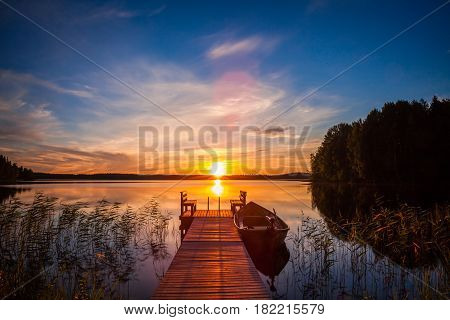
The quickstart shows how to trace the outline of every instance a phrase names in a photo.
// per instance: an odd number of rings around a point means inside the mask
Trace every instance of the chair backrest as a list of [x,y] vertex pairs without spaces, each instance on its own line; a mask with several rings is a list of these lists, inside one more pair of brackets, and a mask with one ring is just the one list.
[[246,200],[247,192],[245,191],[240,191],[240,202],[241,200],[244,204],[244,205],[246,204]]
[[186,201],[187,201],[187,193],[185,191],[181,191],[183,192],[180,192],[180,200],[182,204]]

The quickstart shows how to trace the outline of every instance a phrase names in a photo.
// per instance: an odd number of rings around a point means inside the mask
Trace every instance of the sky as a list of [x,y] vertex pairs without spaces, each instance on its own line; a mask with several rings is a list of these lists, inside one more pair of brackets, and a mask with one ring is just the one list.
[[[446,1],[363,1],[359,0],[255,1],[26,1],[0,0],[0,152],[19,164],[41,172],[66,173],[203,173],[212,162],[223,161],[227,173],[276,173],[308,170],[310,153],[316,150],[328,128],[340,122],[351,122],[365,117],[370,110],[390,101],[450,97],[450,3],[384,46],[379,47]],[[139,129],[153,127],[157,131],[145,130],[140,140]],[[217,141],[204,132],[219,132]],[[242,162],[253,161],[246,170],[242,170]],[[375,52],[359,63],[355,62],[377,48]],[[229,136],[226,128],[235,128]],[[154,149],[148,146],[157,141]]]

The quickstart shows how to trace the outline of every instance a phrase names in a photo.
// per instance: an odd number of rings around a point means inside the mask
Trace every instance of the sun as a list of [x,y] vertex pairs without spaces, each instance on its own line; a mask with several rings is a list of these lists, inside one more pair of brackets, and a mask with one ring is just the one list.
[[215,176],[218,177],[220,177],[226,174],[226,167],[224,162],[218,161],[220,162],[215,162],[212,164],[210,172]]

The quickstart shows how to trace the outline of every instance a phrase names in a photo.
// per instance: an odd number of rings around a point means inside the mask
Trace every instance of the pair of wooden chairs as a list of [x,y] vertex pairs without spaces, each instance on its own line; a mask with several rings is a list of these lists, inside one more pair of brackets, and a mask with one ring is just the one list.
[[[190,210],[192,216],[194,213],[197,209],[197,200],[190,200],[187,198],[187,194],[185,191],[181,191],[183,192],[180,192],[180,202],[181,214],[182,214],[187,211]],[[230,200],[231,208],[232,213],[235,214],[239,210],[246,205],[247,192],[243,191],[240,191],[240,195],[238,200]]]
[[232,214],[236,214],[236,212],[246,205],[246,202],[247,192],[243,191],[240,191],[240,195],[238,200],[230,200]]

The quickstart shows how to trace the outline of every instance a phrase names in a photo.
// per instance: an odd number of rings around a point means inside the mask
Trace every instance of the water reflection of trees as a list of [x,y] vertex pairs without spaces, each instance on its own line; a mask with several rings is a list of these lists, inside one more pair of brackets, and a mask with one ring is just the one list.
[[29,188],[17,187],[8,187],[0,186],[0,203],[1,203],[13,197],[17,194],[19,194],[25,191],[31,190]]
[[373,186],[320,184],[313,183],[311,187],[313,203],[321,212],[323,219],[319,220],[303,217],[299,227],[289,235],[292,242],[291,259],[293,274],[291,279],[294,283],[296,297],[308,299],[325,298],[442,298],[448,297],[449,287],[449,206],[445,204],[430,206],[430,202],[420,207],[417,202],[414,206],[406,205],[408,192],[396,193],[389,186],[390,192],[384,193],[385,189]]
[[409,188],[390,186],[386,187],[340,184],[325,184],[313,183],[311,187],[313,204],[317,207],[324,217],[330,231],[336,236],[342,239],[356,241],[369,244],[378,252],[386,255],[400,265],[411,268],[426,265],[434,265],[441,263],[447,266],[450,256],[450,206],[445,203],[433,203],[431,199],[422,199],[422,203],[418,203],[416,195],[412,194]]
[[[142,208],[135,210],[128,206],[124,207],[117,203],[110,203],[104,200],[98,202],[92,210],[86,203],[59,204],[57,199],[37,193],[32,203],[26,204],[14,199],[0,205],[0,295],[12,298],[56,298],[83,299],[120,298],[120,286],[134,277],[137,264],[152,256],[156,263],[169,257],[166,241],[170,216],[162,213],[156,200],[152,200]],[[23,289],[16,290],[26,283]]]
[[291,283],[288,287],[292,290],[289,295],[291,298],[310,299],[436,299],[448,298],[448,273],[442,264],[436,267],[424,266],[412,269],[403,268],[382,255],[377,255],[370,247],[358,241],[342,240],[335,237],[330,233],[326,221],[302,217],[302,221],[297,229],[292,232],[289,239],[292,243],[291,257],[290,261],[292,273],[288,277]]

